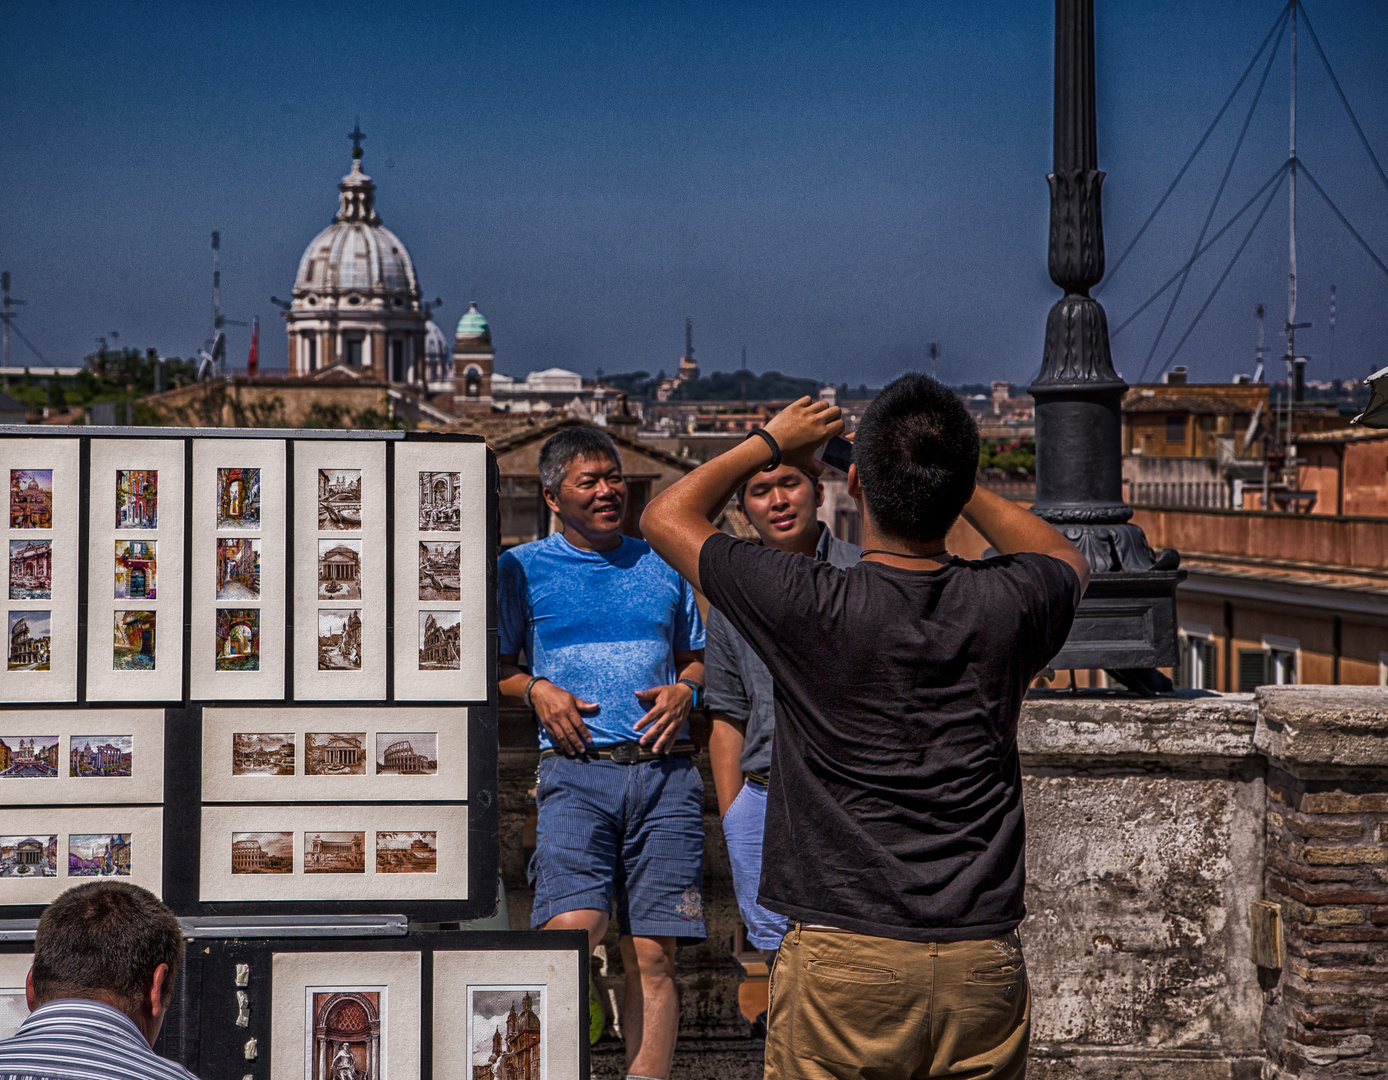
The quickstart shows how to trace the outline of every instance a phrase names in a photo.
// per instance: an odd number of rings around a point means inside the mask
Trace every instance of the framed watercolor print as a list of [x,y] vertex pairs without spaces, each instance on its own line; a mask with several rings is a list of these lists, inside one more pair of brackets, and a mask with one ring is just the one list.
[[206,1080],[239,1080],[247,1073],[288,1080],[385,1080],[401,1077],[430,1077],[440,1080],[573,1080],[588,1076],[586,936],[577,931],[414,931],[402,937],[358,937],[199,939],[197,949],[188,949],[190,1005],[201,1017],[199,1038],[184,1042],[181,1063]]
[[90,440],[90,498],[86,509],[89,538],[87,568],[86,696],[89,701],[179,701],[183,698],[184,510],[185,439],[97,439]]
[[383,441],[357,440],[296,440],[294,447],[294,604],[296,631],[294,646],[294,694],[298,700],[381,700],[387,696],[387,563],[386,446]]
[[165,754],[164,710],[93,708],[0,711],[0,807],[162,803],[164,794]]
[[163,808],[156,806],[70,806],[59,808],[6,808],[0,815],[0,906],[30,907],[49,903],[79,878],[110,877],[124,879],[160,895],[163,881]]
[[465,708],[204,708],[202,714],[202,801],[231,802],[467,801],[468,797],[468,716]]
[[190,697],[202,700],[280,700],[285,695],[286,647],[286,591],[287,443],[281,439],[195,439],[193,444],[192,569],[190,596]]
[[394,454],[394,633],[395,700],[485,700],[488,681],[487,656],[488,521],[487,450],[483,443],[420,441],[397,444]]
[[0,701],[27,702],[67,702],[77,700],[77,666],[79,578],[78,524],[81,511],[80,440],[69,438],[39,439],[0,439],[0,474],[8,488],[6,541],[7,575],[4,597],[5,664],[0,665]]

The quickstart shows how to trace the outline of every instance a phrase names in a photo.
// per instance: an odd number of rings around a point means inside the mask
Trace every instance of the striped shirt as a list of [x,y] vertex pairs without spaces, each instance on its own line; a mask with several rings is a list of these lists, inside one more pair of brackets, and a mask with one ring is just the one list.
[[0,1042],[0,1080],[197,1080],[196,1076],[177,1064],[155,1054],[131,1019],[111,1005],[88,999],[59,999],[42,1004],[31,1013],[14,1036]]

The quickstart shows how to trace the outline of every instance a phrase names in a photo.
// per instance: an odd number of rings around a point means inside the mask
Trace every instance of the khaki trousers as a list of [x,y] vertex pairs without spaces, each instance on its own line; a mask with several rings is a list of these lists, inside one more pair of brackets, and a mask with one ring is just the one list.
[[804,929],[793,923],[775,958],[771,972],[765,1080],[901,1080],[932,1077],[967,1077],[971,1080],[1013,1080],[1024,1077],[1029,1040],[1030,993],[1020,941],[1015,931],[1000,938],[943,943],[919,943],[852,933]]

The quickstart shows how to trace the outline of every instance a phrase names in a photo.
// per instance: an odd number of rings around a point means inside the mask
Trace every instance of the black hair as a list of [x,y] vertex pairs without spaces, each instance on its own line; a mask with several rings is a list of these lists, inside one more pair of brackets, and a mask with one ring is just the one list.
[[579,459],[608,458],[620,466],[621,460],[616,445],[608,434],[596,428],[584,425],[567,428],[550,437],[542,446],[539,457],[538,468],[543,488],[557,495],[571,463]]
[[81,884],[65,891],[44,910],[37,927],[33,965],[33,990],[40,1003],[61,998],[91,998],[97,991],[113,995],[124,1003],[126,1011],[133,1014],[147,997],[159,964],[169,965],[164,988],[164,1003],[170,1000],[184,949],[182,930],[174,913],[149,891],[124,881],[100,881]]
[[980,449],[977,425],[955,393],[932,378],[913,372],[893,381],[867,408],[858,426],[853,453],[865,502],[875,524],[882,532],[897,539],[923,541],[943,539],[974,492]]

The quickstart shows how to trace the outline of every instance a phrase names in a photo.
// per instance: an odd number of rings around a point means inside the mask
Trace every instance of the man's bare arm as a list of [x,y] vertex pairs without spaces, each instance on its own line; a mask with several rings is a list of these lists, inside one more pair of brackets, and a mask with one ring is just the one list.
[[[770,447],[760,437],[753,437],[702,465],[659,494],[648,504],[641,518],[641,532],[659,556],[701,592],[698,574],[699,554],[705,541],[716,531],[711,523],[741,486],[772,462]],[[767,423],[766,430],[779,444],[783,463],[795,466],[811,476],[818,476],[823,468],[813,457],[814,450],[844,428],[839,408],[805,397],[784,409]]]
[[1032,552],[1044,554],[1065,562],[1073,569],[1079,580],[1079,596],[1083,595],[1090,579],[1090,568],[1086,557],[1052,525],[1008,500],[979,486],[963,511],[963,517],[1001,554]]
[[713,712],[709,748],[711,769],[715,785],[720,817],[725,814],[744,784],[744,779],[740,761],[745,742],[745,722],[739,721],[722,712]]

